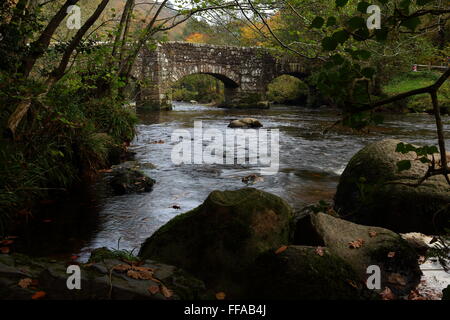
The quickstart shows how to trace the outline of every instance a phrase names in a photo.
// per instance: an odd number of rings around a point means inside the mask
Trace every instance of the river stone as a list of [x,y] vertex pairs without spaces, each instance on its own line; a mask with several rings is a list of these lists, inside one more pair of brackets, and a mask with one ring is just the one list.
[[290,246],[280,254],[270,250],[259,257],[249,272],[248,298],[255,299],[280,300],[358,300],[377,299],[377,295],[366,288],[365,283],[361,281],[353,269],[342,259],[327,249],[322,249],[321,254],[318,254],[315,247],[301,246]]
[[110,184],[114,191],[116,195],[121,195],[133,193],[137,193],[150,192],[156,182],[142,172],[138,170],[127,168],[121,168],[123,167],[113,170],[111,179]]
[[[363,226],[322,213],[309,215],[297,221],[296,233],[294,243],[300,245],[312,245],[325,246],[335,255],[339,257],[349,264],[356,273],[361,281],[366,282],[368,277],[367,268],[373,265],[379,266],[381,271],[381,288],[389,287],[397,296],[408,295],[410,291],[416,288],[420,281],[422,273],[418,264],[418,253],[400,235],[384,228]],[[357,241],[363,244],[358,248],[352,248],[351,243]],[[311,243],[311,239],[315,239],[316,243]]]
[[285,201],[274,195],[251,188],[247,188],[235,191],[213,191],[203,204],[190,212],[178,216],[161,228],[142,245],[139,256],[145,259],[153,259],[178,266],[205,281],[211,286],[228,286],[230,280],[240,276],[256,258],[261,253],[288,243],[292,209]]
[[228,127],[231,128],[244,128],[242,129],[249,128],[259,128],[263,127],[263,126],[259,120],[251,118],[246,118],[242,119],[236,120],[231,121],[231,122]]
[[413,160],[417,157],[415,153],[402,154],[396,152],[397,145],[402,141],[389,139],[374,143],[369,145],[356,154],[350,161],[340,179],[335,198],[335,210],[344,218],[357,223],[384,227],[394,231],[403,233],[414,232],[420,232],[426,234],[434,234],[443,232],[450,220],[450,186],[443,176],[436,176],[426,180],[420,187],[415,187],[404,185],[406,183],[416,183],[427,173],[428,165],[414,160],[410,170],[399,172],[396,164],[402,160]]

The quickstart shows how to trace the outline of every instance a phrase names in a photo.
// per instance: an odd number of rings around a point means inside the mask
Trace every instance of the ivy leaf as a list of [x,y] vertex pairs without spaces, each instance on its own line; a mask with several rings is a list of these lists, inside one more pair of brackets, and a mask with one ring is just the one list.
[[346,22],[351,30],[355,30],[366,27],[366,21],[364,18],[360,17],[353,17]]
[[411,169],[412,165],[410,160],[402,160],[397,163],[397,167],[399,172],[405,171]]

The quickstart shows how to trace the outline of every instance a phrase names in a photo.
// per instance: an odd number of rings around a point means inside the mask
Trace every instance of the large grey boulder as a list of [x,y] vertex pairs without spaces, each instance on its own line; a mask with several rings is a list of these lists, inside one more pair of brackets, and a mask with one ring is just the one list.
[[[450,186],[443,176],[435,176],[428,179],[421,186],[411,186],[425,176],[429,166],[419,161],[414,161],[418,156],[414,153],[403,154],[395,151],[401,141],[395,140],[384,140],[369,145],[356,154],[350,161],[341,177],[335,198],[335,210],[344,218],[360,224],[380,226],[398,232],[421,232],[427,234],[434,234],[443,232],[450,220]],[[412,160],[412,166],[410,170],[400,172],[397,165],[401,160]],[[434,156],[439,160],[439,155]]]

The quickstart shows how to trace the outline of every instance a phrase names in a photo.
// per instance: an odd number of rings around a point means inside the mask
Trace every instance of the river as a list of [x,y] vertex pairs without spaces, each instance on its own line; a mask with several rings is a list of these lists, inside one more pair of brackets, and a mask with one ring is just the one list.
[[[80,194],[52,207],[46,219],[28,228],[26,240],[21,241],[22,251],[39,255],[74,255],[85,261],[92,249],[102,247],[116,248],[137,252],[142,242],[160,227],[178,214],[193,209],[202,203],[211,191],[244,188],[242,178],[251,174],[259,174],[259,167],[240,165],[174,165],[171,160],[171,153],[175,143],[170,141],[174,130],[182,128],[192,130],[195,121],[202,121],[205,128],[214,128],[225,132],[230,120],[245,117],[257,118],[263,123],[265,129],[278,129],[280,133],[280,157],[278,174],[264,177],[264,181],[256,183],[254,187],[279,195],[296,208],[323,200],[332,201],[340,175],[353,155],[368,143],[387,138],[395,138],[412,143],[436,145],[435,118],[422,114],[386,115],[384,124],[367,135],[340,129],[322,133],[340,117],[336,110],[323,108],[314,110],[301,107],[275,106],[268,110],[228,110],[186,103],[175,103],[173,111],[144,113],[139,115],[140,123],[137,128],[138,135],[129,149],[136,153],[136,160],[141,166],[144,172],[157,181],[153,191],[145,194],[113,196],[103,183],[80,187]],[[450,127],[450,121],[446,116],[446,132]]]

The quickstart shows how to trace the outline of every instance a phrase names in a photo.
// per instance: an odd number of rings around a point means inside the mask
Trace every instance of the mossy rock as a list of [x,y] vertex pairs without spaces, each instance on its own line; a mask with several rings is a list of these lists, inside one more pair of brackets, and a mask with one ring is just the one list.
[[249,272],[248,298],[257,299],[280,300],[360,300],[377,299],[377,295],[368,289],[355,272],[344,260],[332,253],[327,249],[323,249],[322,255],[319,255],[314,247],[300,246],[289,246],[286,250],[278,254],[273,251],[266,252],[259,257]]
[[234,277],[239,277],[256,258],[261,253],[288,243],[289,237],[289,226],[292,215],[292,209],[285,201],[274,195],[251,188],[234,191],[213,191],[201,206],[189,212],[176,217],[160,229],[142,245],[139,256],[145,259],[151,259],[178,266],[205,281],[212,286],[227,283]]
[[[330,252],[344,260],[355,272],[359,279],[364,282],[368,279],[367,268],[374,265],[380,267],[381,273],[381,289],[388,287],[398,296],[406,295],[418,285],[422,275],[418,263],[418,254],[400,235],[383,228],[359,225],[322,213],[309,215],[297,221],[297,233],[305,233],[295,235],[296,245],[318,245],[327,247]],[[356,241],[361,247],[354,247],[350,244]],[[311,239],[317,243],[310,243]]]
[[110,184],[116,195],[121,195],[135,193],[141,193],[148,192],[152,191],[154,185],[156,181],[147,176],[139,170],[128,168],[121,167],[113,170],[111,181]]
[[[350,161],[340,179],[335,198],[335,210],[344,218],[357,223],[383,227],[400,233],[417,232],[432,234],[444,232],[450,220],[450,186],[443,176],[431,177],[418,187],[407,184],[417,184],[419,180],[425,176],[428,169],[428,164],[424,164],[419,161],[414,161],[418,156],[414,153],[403,154],[396,152],[397,145],[402,141],[389,139],[374,143],[369,145],[356,154]],[[399,172],[397,164],[403,160],[412,160],[412,166],[410,170]],[[434,156],[439,159],[439,154]]]

